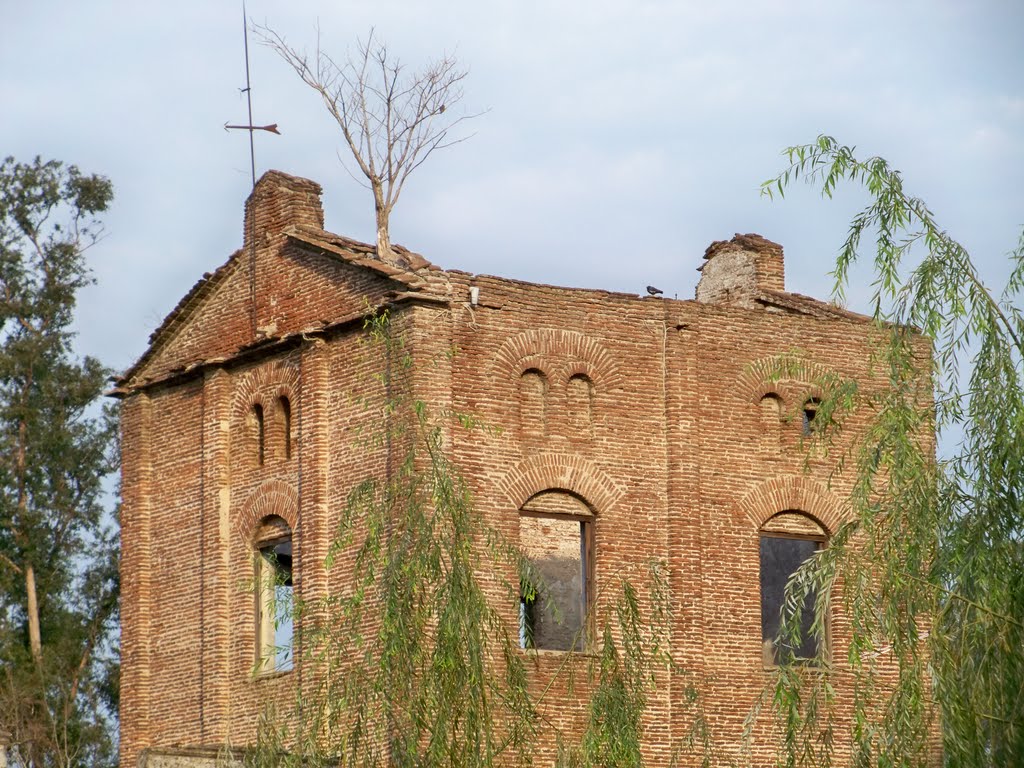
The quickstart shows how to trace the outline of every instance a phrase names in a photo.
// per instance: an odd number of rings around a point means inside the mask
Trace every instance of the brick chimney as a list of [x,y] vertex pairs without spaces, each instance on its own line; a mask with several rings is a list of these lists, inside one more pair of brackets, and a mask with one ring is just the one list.
[[757,296],[765,290],[784,291],[784,259],[782,246],[756,234],[736,235],[729,241],[715,241],[707,249],[704,256],[705,262],[699,269],[701,276],[696,289],[696,300],[707,303],[726,303],[753,307]]
[[324,229],[324,215],[320,200],[322,189],[316,182],[271,169],[261,176],[245,204],[244,241],[246,249],[250,244],[250,238],[255,236],[257,247],[268,244],[279,237],[284,230],[294,225],[304,225]]

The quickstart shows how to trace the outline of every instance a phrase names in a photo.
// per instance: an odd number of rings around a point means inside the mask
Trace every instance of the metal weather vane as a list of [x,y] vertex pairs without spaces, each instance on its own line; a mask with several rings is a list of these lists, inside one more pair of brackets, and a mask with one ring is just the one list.
[[224,127],[225,131],[234,129],[249,131],[252,184],[254,188],[256,182],[254,140],[254,132],[259,130],[281,135],[276,123],[260,126],[253,125],[248,42],[248,25],[245,5],[243,1],[243,23],[246,81],[246,87],[239,91],[246,94],[248,110],[248,124],[244,125],[229,124],[225,122]]

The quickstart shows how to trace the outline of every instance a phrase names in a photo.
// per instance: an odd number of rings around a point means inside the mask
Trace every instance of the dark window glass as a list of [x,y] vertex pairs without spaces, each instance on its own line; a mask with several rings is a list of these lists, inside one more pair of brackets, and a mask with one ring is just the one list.
[[799,646],[795,648],[780,648],[778,639],[787,582],[798,569],[821,545],[820,541],[813,539],[762,535],[760,541],[760,572],[762,635],[764,651],[764,661],[768,664],[778,663],[781,659],[779,652],[805,659],[814,659],[818,654],[817,640],[811,631],[814,615],[815,594],[811,593],[806,598],[801,617],[801,633]]
[[803,435],[810,436],[815,428],[815,420],[820,402],[816,399],[811,398],[804,406],[802,423],[803,427]]

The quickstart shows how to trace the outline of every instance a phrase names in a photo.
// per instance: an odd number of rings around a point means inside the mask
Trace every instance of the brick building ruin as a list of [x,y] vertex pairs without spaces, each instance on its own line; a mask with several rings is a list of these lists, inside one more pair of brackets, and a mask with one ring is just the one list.
[[[469,412],[502,430],[451,446],[479,507],[536,561],[565,609],[562,626],[543,615],[529,617],[535,646],[528,669],[540,684],[556,673],[600,581],[627,564],[655,559],[667,563],[672,607],[671,652],[678,664],[705,681],[707,717],[719,738],[738,743],[744,719],[769,677],[781,583],[841,523],[849,479],[828,477],[834,465],[801,449],[816,403],[815,370],[867,381],[871,325],[865,317],[784,290],[782,247],[753,234],[710,245],[693,301],[531,284],[501,277],[446,271],[399,247],[387,263],[371,247],[325,231],[318,184],[271,170],[261,178],[247,203],[243,245],[221,268],[203,277],[157,329],[146,352],[116,385],[123,409],[121,765],[211,765],[219,747],[252,743],[262,702],[294,692],[296,674],[290,659],[267,652],[281,641],[245,584],[265,576],[308,597],[336,589],[346,576],[323,563],[346,493],[382,460],[356,445],[355,435],[379,419],[357,396],[374,377],[374,362],[359,352],[367,311],[388,306],[412,357],[410,388],[434,408]],[[646,716],[648,765],[668,765],[672,743],[690,728],[684,681],[669,678],[650,700]],[[809,359],[807,377],[777,378],[778,360],[796,349]],[[847,626],[838,608],[829,618],[829,655],[842,659]],[[551,706],[571,723],[581,709],[561,690]],[[551,744],[539,744],[536,764],[551,765]],[[504,605],[512,625],[524,608]]]

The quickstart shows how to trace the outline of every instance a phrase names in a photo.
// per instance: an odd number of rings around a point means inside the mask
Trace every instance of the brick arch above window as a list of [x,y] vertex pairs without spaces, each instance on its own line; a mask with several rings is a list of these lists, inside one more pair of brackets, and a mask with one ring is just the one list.
[[504,476],[499,486],[509,499],[511,508],[519,510],[532,498],[541,492],[558,491],[567,492],[581,499],[586,505],[600,514],[613,507],[624,492],[609,477],[592,462],[578,455],[547,453],[529,457],[518,464]]
[[587,375],[599,390],[607,391],[622,387],[622,376],[612,355],[601,342],[590,336],[575,331],[542,328],[522,332],[506,340],[493,356],[492,375],[507,381],[516,381],[523,371],[532,367],[541,368],[551,379],[557,379],[561,385],[572,375],[580,373]]
[[753,535],[759,532],[770,519],[783,512],[793,512],[807,516],[822,528],[824,535],[829,536],[835,532],[843,520],[844,505],[839,498],[820,483],[804,476],[796,475],[780,475],[763,482],[746,494],[737,504],[738,509],[750,522],[750,530]]
[[298,496],[297,490],[288,483],[278,480],[272,480],[259,485],[247,498],[236,521],[236,529],[246,541],[253,542],[260,531],[262,522],[269,517],[278,517],[284,520],[294,533],[297,526]]
[[831,368],[820,363],[791,355],[773,355],[758,359],[747,365],[737,381],[736,392],[742,398],[756,405],[765,395],[774,395],[782,400],[784,406],[789,407],[798,400],[801,402],[809,396],[822,397],[821,383],[837,379],[837,373]]
[[232,404],[232,419],[237,420],[246,417],[253,404],[261,404],[268,418],[277,401],[283,397],[288,399],[294,409],[296,395],[299,389],[299,370],[297,361],[286,360],[258,366],[248,371],[237,379]]

